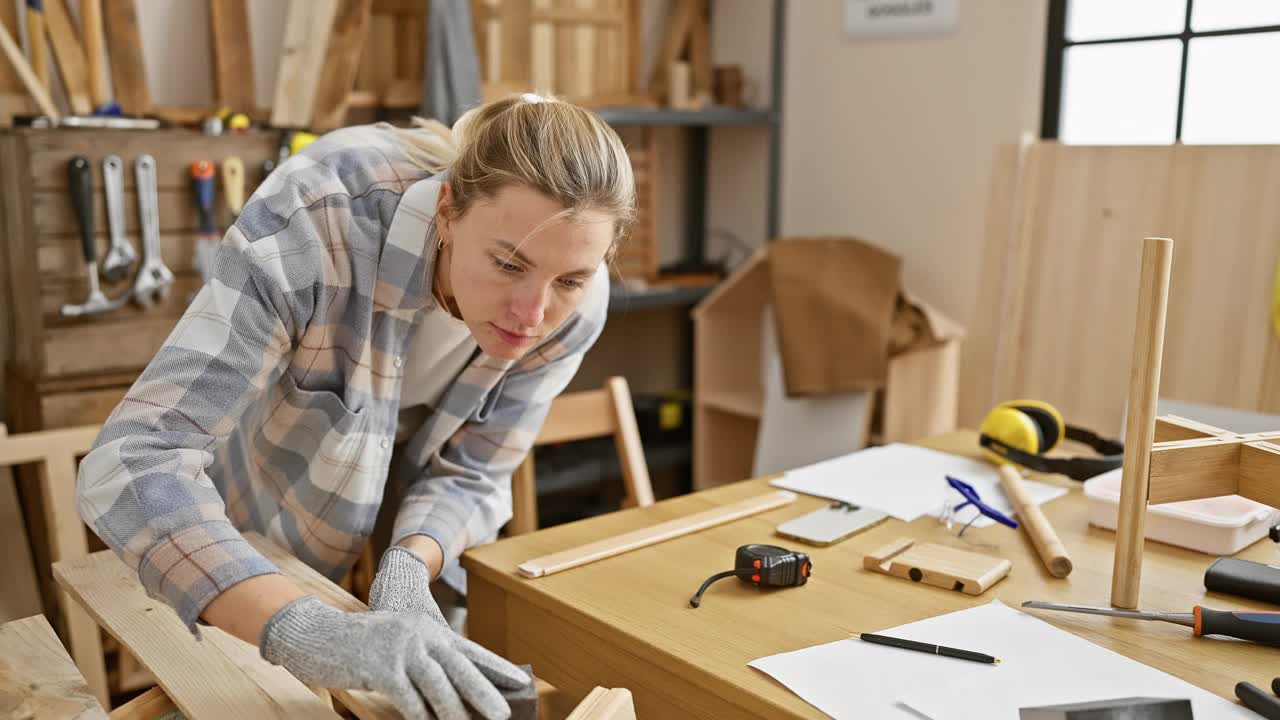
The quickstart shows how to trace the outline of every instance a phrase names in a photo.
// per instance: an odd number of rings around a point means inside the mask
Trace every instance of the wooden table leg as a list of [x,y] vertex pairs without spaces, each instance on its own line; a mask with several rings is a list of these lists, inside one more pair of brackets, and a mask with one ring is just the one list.
[[505,591],[497,585],[484,580],[475,574],[469,574],[467,585],[467,608],[466,631],[467,637],[494,652],[505,657],[508,651],[507,612],[507,599]]

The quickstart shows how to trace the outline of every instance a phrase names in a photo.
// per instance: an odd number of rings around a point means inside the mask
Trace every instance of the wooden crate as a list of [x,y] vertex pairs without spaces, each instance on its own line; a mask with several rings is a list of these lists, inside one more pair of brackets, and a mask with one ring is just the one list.
[[516,92],[535,91],[589,106],[630,104],[637,101],[639,57],[639,0],[472,0],[484,98],[488,99]]

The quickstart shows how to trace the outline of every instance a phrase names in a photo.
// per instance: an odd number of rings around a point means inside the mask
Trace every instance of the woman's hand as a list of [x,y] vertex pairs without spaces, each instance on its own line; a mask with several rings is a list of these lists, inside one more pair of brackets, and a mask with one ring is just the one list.
[[323,687],[374,690],[385,694],[406,718],[464,720],[471,717],[463,700],[480,716],[489,720],[504,720],[510,716],[510,706],[495,686],[516,690],[531,681],[522,670],[490,653],[499,663],[477,663],[466,651],[461,639],[445,625],[423,620],[422,615],[411,612],[377,611],[350,614],[327,605],[315,596],[305,596],[284,607],[266,623],[259,644],[263,658],[286,668],[301,681]]

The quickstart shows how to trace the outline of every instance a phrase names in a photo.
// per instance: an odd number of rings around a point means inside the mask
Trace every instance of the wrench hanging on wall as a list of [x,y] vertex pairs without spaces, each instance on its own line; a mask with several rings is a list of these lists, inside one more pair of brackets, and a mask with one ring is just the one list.
[[135,161],[135,174],[141,220],[143,253],[142,264],[134,283],[133,296],[144,308],[166,297],[174,279],[172,272],[164,263],[161,256],[158,210],[158,196],[155,159],[149,155],[141,155]]

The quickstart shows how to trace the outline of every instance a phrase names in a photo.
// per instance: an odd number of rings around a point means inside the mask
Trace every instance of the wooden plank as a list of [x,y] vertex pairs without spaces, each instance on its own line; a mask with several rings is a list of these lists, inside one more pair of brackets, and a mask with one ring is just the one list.
[[249,111],[256,107],[253,60],[246,0],[209,0],[211,39],[214,60],[213,64],[214,86],[218,103],[235,111]]
[[[0,26],[0,46],[8,61],[8,65],[19,78],[27,91],[44,114],[54,119],[60,119],[61,115],[53,103],[46,89],[33,72],[7,26]],[[12,124],[12,115],[15,110],[11,108],[5,110],[6,122]]]
[[317,87],[311,125],[314,130],[321,131],[336,129],[345,123],[348,97],[353,88],[359,60],[371,15],[371,0],[340,0],[323,62],[324,72]]
[[529,560],[520,564],[517,569],[525,577],[536,578],[566,570],[711,527],[786,505],[798,497],[789,491],[776,490],[765,494],[748,498],[738,502],[633,531],[625,534]]
[[94,108],[90,100],[88,70],[84,51],[65,4],[64,0],[44,0],[47,29],[59,70],[72,112],[79,115],[90,115]]
[[680,58],[688,42],[694,20],[694,14],[697,8],[695,0],[676,0],[672,10],[662,47],[658,54],[650,74],[648,92],[661,102],[664,101],[667,90],[669,66]]
[[689,61],[691,66],[692,88],[692,96],[697,107],[710,102],[712,97],[712,74],[708,8],[706,0],[694,0],[696,7],[694,17],[690,31],[689,48]]
[[81,0],[81,15],[90,100],[95,108],[101,107],[109,101],[110,97],[107,90],[104,51],[104,35],[101,0]]
[[395,77],[395,17],[388,15],[374,15],[370,22],[370,41],[362,54],[362,58],[369,57],[373,66],[373,87],[380,100],[384,101]]
[[0,625],[0,706],[10,718],[73,718],[77,720],[107,719],[107,713],[90,691],[75,665],[66,653],[52,628],[43,616],[38,615]]
[[1155,504],[1210,497],[1236,494],[1238,490],[1238,474],[1240,462],[1240,443],[1210,441],[1210,444],[1192,444],[1180,446],[1157,446],[1151,449],[1148,503]]
[[139,695],[128,702],[114,709],[110,714],[110,720],[162,720],[165,713],[170,713],[178,709],[176,704],[168,696],[163,689],[157,686]]
[[190,166],[196,160],[207,159],[219,164],[225,157],[239,156],[247,169],[256,170],[263,161],[276,158],[281,133],[273,131],[254,131],[243,135],[229,134],[213,137],[186,128],[144,131],[112,130],[110,146],[104,146],[102,132],[93,130],[60,130],[56,133],[33,131],[24,134],[30,156],[29,183],[39,190],[56,190],[65,193],[67,186],[67,164],[73,156],[82,155],[91,160],[95,188],[102,189],[101,161],[108,153],[120,156],[127,164],[123,179],[125,188],[135,188],[135,177],[132,167],[133,160],[144,153],[154,155],[157,165],[157,186],[162,189],[183,190],[190,194]]
[[290,0],[280,55],[270,123],[276,128],[306,128],[311,122],[330,34],[338,8],[338,0]]
[[497,71],[497,81],[516,85],[528,89],[532,87],[531,76],[532,29],[531,22],[532,6],[529,0],[506,1],[502,3],[502,11],[497,42],[501,48]]
[[[22,79],[11,63],[0,62],[0,95],[8,99],[6,103],[11,106],[5,109],[9,113],[30,113],[35,103],[30,99]],[[12,33],[16,32],[19,25],[17,4],[11,2],[0,3],[0,23],[11,35],[15,48],[19,48],[16,38]],[[37,85],[47,88],[47,62],[46,65],[46,77],[42,79],[37,77]],[[0,124],[11,125],[11,118],[0,117]],[[0,111],[1,116],[5,111]]]
[[1158,443],[1194,439],[1201,439],[1232,434],[1228,431],[1189,419],[1172,415],[1167,415],[1156,418],[1154,442]]
[[43,332],[39,303],[38,277],[30,269],[34,267],[36,254],[31,191],[29,184],[29,159],[24,147],[23,138],[17,134],[0,137],[0,176],[7,191],[0,194],[5,235],[3,244],[8,253],[9,298],[12,302],[10,315],[13,346],[8,357],[13,363],[11,370],[28,377],[34,375],[43,364],[42,343],[38,341]]
[[1248,498],[1272,507],[1280,507],[1280,446],[1266,441],[1245,444],[1241,449],[1239,471],[1239,494]]
[[146,75],[146,70],[135,0],[112,0],[105,5],[104,18],[114,94],[117,101],[127,115],[145,115],[152,113],[152,102]]
[[[245,533],[246,539],[306,593],[316,595],[328,604],[348,612],[359,612],[367,610],[367,606],[297,558],[260,535],[253,533]],[[400,714],[389,701],[372,692],[359,690],[333,689],[332,694],[361,720],[394,720],[400,718]]]
[[202,640],[197,640],[164,602],[149,597],[138,583],[138,575],[109,550],[72,560],[54,563],[53,572],[60,586],[85,608],[104,629],[139,658],[186,717],[196,720],[206,717],[261,718],[337,718],[336,714],[282,667],[272,665],[261,659],[256,648],[212,627],[201,628]]
[[57,378],[104,372],[140,371],[146,367],[172,330],[178,319],[177,315],[161,316],[145,314],[141,317],[118,322],[105,317],[91,323],[51,328],[45,331],[43,344],[46,359],[41,378]]
[[[530,33],[531,51],[531,84],[534,92],[544,94],[556,92],[556,79],[555,75],[557,39],[554,26],[550,21],[531,20],[532,24]],[[552,0],[532,0],[534,14],[548,10],[552,7]]]

